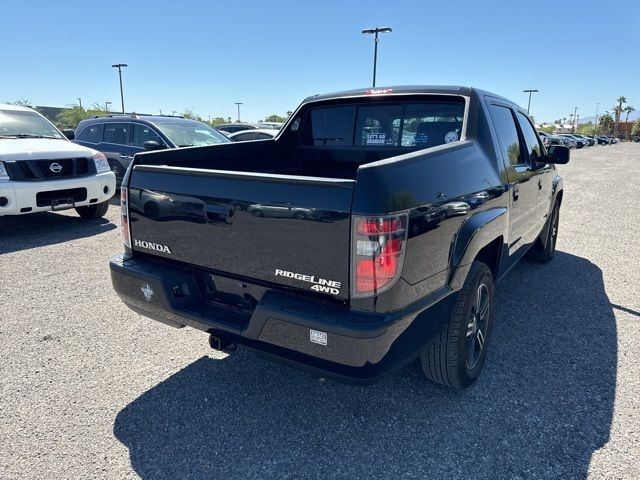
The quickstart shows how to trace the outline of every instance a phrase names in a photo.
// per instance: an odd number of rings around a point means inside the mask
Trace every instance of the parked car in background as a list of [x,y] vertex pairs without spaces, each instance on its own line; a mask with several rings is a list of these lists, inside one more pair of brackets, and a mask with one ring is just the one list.
[[549,148],[551,146],[551,142],[550,135],[545,132],[539,131],[538,132],[538,133],[540,137],[545,148]]
[[101,151],[106,157],[119,185],[130,162],[134,155],[139,152],[169,148],[216,145],[230,142],[227,138],[215,129],[201,122],[174,116],[114,115],[99,116],[81,121],[75,130],[74,137],[75,143]]
[[256,140],[273,139],[279,132],[279,130],[269,129],[254,129],[252,130],[246,130],[233,133],[229,134],[228,138],[236,142]]
[[259,122],[257,127],[264,129],[274,129],[279,130],[284,124],[285,123],[277,122]]
[[587,147],[593,145],[592,141],[586,136],[579,134],[573,134],[573,136],[583,141],[585,147]]
[[70,142],[65,135],[43,116],[30,108],[0,104],[0,216],[24,214],[47,211],[55,211],[74,208],[82,218],[100,218],[108,211],[109,201],[116,191],[115,178],[104,155],[98,151]]
[[560,134],[560,136],[567,138],[573,141],[574,143],[574,147],[577,148],[583,148],[586,144],[585,140],[582,139],[572,134]]
[[540,136],[543,143],[547,148],[553,145],[557,145],[566,146],[566,140],[562,137],[555,135],[549,134],[545,132],[539,131],[538,133]]
[[235,133],[241,131],[255,129],[260,128],[256,125],[247,123],[228,123],[226,124],[220,124],[215,127],[217,130],[229,133]]
[[605,136],[601,135],[596,137],[599,145],[609,145],[610,143],[609,139]]
[[568,134],[558,134],[557,136],[561,138],[565,141],[565,145],[570,148],[577,148],[577,139]]

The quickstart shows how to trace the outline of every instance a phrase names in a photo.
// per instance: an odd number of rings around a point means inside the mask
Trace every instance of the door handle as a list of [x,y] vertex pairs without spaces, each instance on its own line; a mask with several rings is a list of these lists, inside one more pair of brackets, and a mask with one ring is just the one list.
[[541,189],[542,189],[542,181],[540,178],[538,181],[538,188]]
[[513,192],[513,197],[514,201],[519,199],[519,189],[518,185],[514,185]]

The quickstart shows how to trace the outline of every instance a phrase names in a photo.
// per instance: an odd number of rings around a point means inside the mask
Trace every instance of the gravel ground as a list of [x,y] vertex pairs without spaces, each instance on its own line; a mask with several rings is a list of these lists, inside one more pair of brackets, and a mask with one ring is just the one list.
[[107,261],[121,250],[117,229],[118,208],[111,206],[107,220],[83,221],[70,212],[38,214],[0,220],[0,479],[170,478],[313,478],[322,477],[377,478],[405,477],[444,478],[640,478],[640,213],[640,144],[623,144],[572,152],[572,162],[560,169],[566,181],[557,256],[549,266],[520,263],[498,287],[497,322],[484,374],[473,388],[457,394],[428,383],[414,364],[372,387],[355,387],[326,381],[262,360],[242,349],[230,357],[208,350],[206,334],[189,329],[175,330],[139,316],[126,309],[111,289]]

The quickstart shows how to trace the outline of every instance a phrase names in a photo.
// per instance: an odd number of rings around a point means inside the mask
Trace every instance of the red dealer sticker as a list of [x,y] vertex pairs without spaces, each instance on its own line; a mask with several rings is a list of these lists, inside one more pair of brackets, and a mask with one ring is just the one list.
[[370,89],[365,91],[365,95],[379,95],[388,94],[392,93],[393,89],[391,88],[385,88],[383,89]]

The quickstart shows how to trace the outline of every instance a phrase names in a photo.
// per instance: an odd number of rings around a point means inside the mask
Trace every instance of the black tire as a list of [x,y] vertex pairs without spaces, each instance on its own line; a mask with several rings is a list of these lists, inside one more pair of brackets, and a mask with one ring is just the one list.
[[526,258],[529,260],[540,263],[549,263],[554,257],[556,245],[558,228],[559,228],[559,216],[560,206],[558,202],[556,202],[549,218],[549,225],[542,233],[546,235],[545,242],[539,237],[534,244],[526,254]]
[[296,219],[303,220],[307,218],[306,214],[303,212],[297,212],[294,214],[294,218]]
[[[448,321],[443,326],[438,336],[431,341],[421,355],[420,360],[423,372],[430,381],[458,390],[468,387],[474,383],[482,372],[494,319],[494,280],[490,269],[482,262],[474,261],[463,286],[453,304]],[[475,314],[479,304],[483,313],[479,316]]]
[[91,205],[74,208],[80,217],[85,218],[89,218],[93,219],[103,217],[107,213],[109,206],[109,201],[104,202]]
[[109,160],[109,164],[112,172],[115,174],[116,178],[116,187],[119,188],[120,186],[125,173],[125,169],[118,162],[114,160]]

